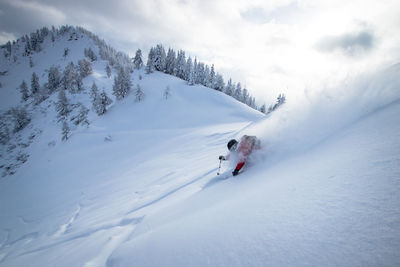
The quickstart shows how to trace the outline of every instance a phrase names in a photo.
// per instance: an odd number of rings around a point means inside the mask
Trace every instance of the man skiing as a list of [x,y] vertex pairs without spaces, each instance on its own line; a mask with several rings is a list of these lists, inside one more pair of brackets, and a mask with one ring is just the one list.
[[227,160],[232,159],[236,162],[236,166],[232,173],[235,177],[246,163],[247,158],[251,154],[254,149],[259,149],[261,148],[260,144],[260,140],[255,137],[257,136],[251,136],[243,135],[238,143],[235,139],[230,140],[227,145],[229,152],[227,156],[219,156],[219,160]]

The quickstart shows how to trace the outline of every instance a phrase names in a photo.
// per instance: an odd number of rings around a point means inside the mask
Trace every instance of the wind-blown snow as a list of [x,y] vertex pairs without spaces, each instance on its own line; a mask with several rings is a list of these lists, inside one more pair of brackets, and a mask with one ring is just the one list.
[[[114,104],[103,117],[92,116],[90,128],[76,128],[68,142],[60,142],[60,129],[55,120],[54,111],[48,111],[44,117],[35,117],[32,123],[45,131],[29,147],[30,158],[15,174],[0,179],[0,266],[396,266],[400,265],[400,195],[400,110],[398,65],[390,69],[337,88],[328,95],[309,96],[307,101],[290,101],[272,114],[265,116],[219,92],[199,86],[187,86],[184,81],[161,73],[147,75],[138,70],[133,73],[132,81],[143,88],[145,100],[135,103],[133,94]],[[226,161],[222,166],[223,175],[217,176],[218,156],[226,153],[226,142],[232,138],[238,138],[244,134],[255,134],[262,139],[263,149],[255,155],[255,164],[238,176],[229,178],[230,168]],[[83,81],[88,88],[93,80],[110,92],[112,84],[106,77],[93,75]],[[104,72],[105,62],[99,61],[94,67],[95,74]],[[168,85],[171,89],[171,98],[163,99],[163,93]]]

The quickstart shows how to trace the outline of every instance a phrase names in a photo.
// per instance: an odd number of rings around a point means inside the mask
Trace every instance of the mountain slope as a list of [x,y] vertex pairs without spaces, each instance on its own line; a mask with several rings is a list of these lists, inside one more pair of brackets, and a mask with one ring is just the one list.
[[[38,105],[25,104],[33,119],[26,128],[12,137],[11,142],[32,141],[23,147],[16,145],[14,149],[29,154],[29,160],[19,166],[14,176],[6,176],[0,180],[0,212],[2,216],[0,223],[0,266],[20,265],[47,266],[55,265],[74,266],[93,262],[100,266],[105,263],[107,256],[143,218],[131,211],[166,198],[200,179],[209,177],[215,170],[215,157],[209,157],[203,154],[204,150],[216,155],[224,151],[226,139],[236,135],[237,130],[265,116],[234,100],[223,93],[200,86],[188,86],[185,81],[157,72],[148,76],[141,69],[130,76],[134,85],[140,85],[145,95],[143,101],[137,103],[133,93],[121,100],[116,100],[105,115],[99,117],[92,110],[89,114],[90,127],[79,125],[73,128],[70,138],[65,142],[61,142],[61,129],[56,110],[57,95],[52,95]],[[94,81],[111,96],[113,76],[107,77],[105,71],[106,61],[99,59],[92,64],[93,74],[83,80],[86,90],[78,94],[66,94],[71,103],[81,103],[87,107],[91,106],[88,89]],[[70,41],[68,36],[58,41],[59,47],[56,58],[62,57],[63,47],[69,47],[71,57],[65,62],[61,60],[55,61],[62,68],[71,60],[78,61],[83,55],[84,44],[78,44],[76,57],[72,57],[74,49],[70,46],[70,42],[79,42],[84,39],[93,45],[92,41],[84,36],[80,39]],[[21,68],[12,67],[4,77],[2,93],[14,90],[10,84]],[[2,147],[3,162],[12,162],[12,156],[7,151],[12,144]],[[46,67],[40,68],[38,63],[33,69],[42,77],[46,77]],[[11,95],[7,104],[14,105],[19,102],[18,96],[14,99]],[[48,51],[44,44],[41,56],[45,58]],[[170,87],[170,96],[165,100],[164,91]],[[117,241],[108,242],[113,235]],[[35,132],[34,139],[28,138]]]
[[396,266],[400,264],[399,250],[400,246],[400,220],[399,211],[400,199],[397,192],[400,188],[400,102],[397,101],[359,121],[309,152],[273,165],[267,161],[250,169],[243,175],[207,187],[186,200],[145,218],[128,240],[115,251],[108,262],[108,266],[124,266],[134,263],[140,266],[336,266]]
[[[61,143],[61,125],[55,107],[57,96],[54,94],[38,105],[23,103],[32,115],[32,122],[11,140],[12,144],[2,147],[2,162],[12,161],[11,154],[21,151],[30,157],[14,174],[0,178],[0,266],[399,266],[400,114],[398,65],[380,79],[368,79],[344,97],[329,97],[328,102],[300,102],[297,107],[294,102],[267,116],[253,110],[220,92],[200,86],[189,86],[183,80],[157,72],[149,76],[136,69],[130,77],[134,86],[139,85],[144,90],[144,101],[136,102],[133,92],[121,100],[115,100],[104,115],[98,116],[91,110],[87,116],[91,126],[80,125],[72,127],[70,138]],[[89,89],[94,81],[111,96],[115,69],[109,79],[104,71],[108,60],[101,59],[95,43],[88,35],[71,41],[69,33],[60,39],[57,51],[51,54],[46,47],[33,59],[37,66],[33,67],[44,80],[53,59],[63,69],[70,60],[77,62],[83,55],[86,44],[93,48],[99,59],[92,62],[93,73],[82,80],[85,90],[67,95],[72,104],[91,105]],[[223,162],[221,171],[225,174],[218,176],[218,156],[226,153],[226,142],[243,134],[257,135],[262,140],[263,149],[254,154],[254,164],[238,176],[226,179],[232,169],[231,162]],[[3,86],[1,94],[19,86],[19,77],[30,77],[31,73],[15,64],[1,77]],[[76,51],[71,46],[70,59],[63,61],[64,48],[77,41]],[[20,101],[14,94],[1,104],[8,108]],[[164,98],[165,89],[170,88],[170,97]],[[26,57],[20,66],[30,66]],[[50,48],[53,44],[49,38],[47,41]],[[49,62],[41,64],[39,58]]]

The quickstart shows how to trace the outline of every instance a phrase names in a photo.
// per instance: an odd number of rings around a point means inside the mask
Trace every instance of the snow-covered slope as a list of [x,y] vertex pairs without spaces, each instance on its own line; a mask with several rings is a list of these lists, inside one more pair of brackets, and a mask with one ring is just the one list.
[[[400,188],[400,102],[398,101],[359,121],[307,153],[270,165],[268,160],[250,169],[244,174],[199,190],[188,199],[144,218],[137,228],[113,254],[108,262],[110,266],[126,266],[132,263],[139,266],[398,266],[400,262],[400,216],[399,212],[400,200],[398,192]],[[207,181],[201,181],[196,185],[200,188]]]
[[[66,142],[60,142],[60,128],[51,98],[34,111],[34,119],[22,135],[27,135],[36,128],[41,130],[26,149],[30,156],[14,175],[0,178],[0,266],[395,266],[400,265],[400,197],[400,113],[398,67],[394,66],[382,79],[364,80],[368,84],[356,85],[355,97],[329,98],[329,102],[302,102],[284,107],[266,117],[220,92],[199,86],[189,86],[182,80],[160,73],[147,75],[140,71],[132,73],[132,81],[143,88],[145,99],[136,103],[132,94],[120,101],[116,101],[104,116],[90,114],[90,127],[76,127]],[[227,174],[217,176],[218,156],[226,153],[226,142],[232,138],[238,138],[244,134],[255,134],[261,138],[263,149],[255,154],[255,164],[238,176],[227,179]],[[106,62],[99,60],[94,65],[94,74],[84,79],[85,86],[90,86],[93,81],[110,93],[112,84],[103,72]],[[89,105],[88,92],[68,97]],[[229,175],[231,168],[228,162],[223,162],[222,171]],[[171,89],[169,99],[163,97],[166,86]]]

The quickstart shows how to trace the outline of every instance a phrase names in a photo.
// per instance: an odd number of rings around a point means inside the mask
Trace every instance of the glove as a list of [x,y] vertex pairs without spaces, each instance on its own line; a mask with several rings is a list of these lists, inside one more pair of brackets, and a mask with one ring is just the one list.
[[233,176],[235,176],[239,174],[239,170],[237,170],[235,169],[232,173]]
[[219,160],[225,160],[225,157],[221,155],[220,157],[219,155]]

